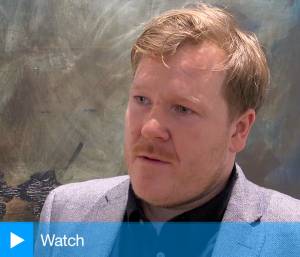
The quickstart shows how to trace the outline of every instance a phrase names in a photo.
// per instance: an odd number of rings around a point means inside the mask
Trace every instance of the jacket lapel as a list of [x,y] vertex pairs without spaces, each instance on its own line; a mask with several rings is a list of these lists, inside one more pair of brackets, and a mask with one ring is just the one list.
[[236,163],[238,178],[234,186],[230,200],[222,222],[213,253],[212,257],[225,256],[239,257],[242,256],[258,256],[265,241],[265,233],[263,228],[260,224],[260,219],[262,218],[265,207],[263,203],[266,203],[266,196],[261,193],[258,186],[247,180],[240,167]]
[[106,257],[110,255],[111,251],[121,225],[125,211],[128,197],[129,179],[127,179],[121,183],[110,190],[103,196],[97,201],[97,205],[92,207],[85,220],[92,220],[98,222],[99,228],[101,229],[92,229],[96,234],[93,238],[99,238],[98,243],[93,245],[95,249],[92,249],[93,253],[98,252],[100,257]]

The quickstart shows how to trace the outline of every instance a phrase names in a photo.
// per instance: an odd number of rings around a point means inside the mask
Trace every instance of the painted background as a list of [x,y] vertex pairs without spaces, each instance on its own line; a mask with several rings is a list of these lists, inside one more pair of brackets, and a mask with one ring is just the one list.
[[[170,0],[0,0],[0,177],[0,220],[34,220],[38,218],[43,201],[50,190],[60,184],[122,174],[126,172],[123,162],[123,118],[131,76],[129,61],[130,46],[142,28],[142,23],[163,11],[175,7],[182,7],[187,1]],[[239,161],[249,178],[259,184],[270,187],[300,198],[300,118],[300,88],[299,84],[300,60],[300,4],[298,0],[243,0],[206,1],[224,5],[233,11],[244,27],[257,33],[266,48],[272,72],[272,85],[267,103],[260,113],[247,147],[246,151],[238,157]]]

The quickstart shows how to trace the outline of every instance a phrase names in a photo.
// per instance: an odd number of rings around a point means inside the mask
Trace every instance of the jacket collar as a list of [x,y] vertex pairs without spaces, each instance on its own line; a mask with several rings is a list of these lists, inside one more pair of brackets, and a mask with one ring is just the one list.
[[248,180],[245,176],[242,170],[237,163],[235,164],[238,177],[232,191],[231,197],[224,215],[223,221],[228,222],[243,222],[250,223],[254,222],[259,221],[263,214],[264,210],[267,207],[262,203],[266,203],[265,199],[266,195],[262,193],[260,187],[259,187]]
[[212,257],[223,256],[258,256],[265,241],[265,233],[262,226],[260,226],[260,221],[266,208],[267,198],[266,200],[267,195],[262,193],[260,187],[247,180],[241,168],[236,163],[236,166],[238,177],[233,189],[232,194],[225,213],[222,222],[213,253]]
[[[250,256],[258,256],[263,244],[265,240],[265,234],[262,228],[259,224],[265,210],[267,201],[267,195],[262,193],[260,187],[247,180],[241,168],[236,163],[237,178],[225,213],[223,218],[221,227],[217,237],[215,246],[213,252],[213,257],[222,256]],[[125,211],[128,196],[129,178],[117,186],[108,191],[106,195],[101,198],[98,217],[102,221],[118,221],[122,222]],[[116,226],[114,230],[107,236],[107,239],[111,238],[113,243],[118,231],[119,226]],[[112,245],[112,243],[107,250],[109,254]]]

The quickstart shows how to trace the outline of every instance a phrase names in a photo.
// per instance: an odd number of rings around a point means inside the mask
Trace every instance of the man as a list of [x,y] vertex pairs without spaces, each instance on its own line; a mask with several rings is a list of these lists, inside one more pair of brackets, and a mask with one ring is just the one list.
[[[263,221],[300,221],[300,202],[286,195],[257,186],[246,179],[241,169],[235,162],[236,154],[243,150],[257,113],[263,102],[269,83],[269,72],[265,56],[255,35],[241,30],[231,15],[223,9],[200,3],[198,6],[166,12],[150,21],[132,48],[131,57],[134,76],[130,91],[125,120],[125,155],[129,176],[118,177],[65,185],[51,192],[44,206],[41,221],[119,221],[130,222],[161,221],[160,226],[155,226],[157,239],[164,231],[164,225],[166,221],[221,222],[237,221],[246,223],[244,229],[233,231],[218,228],[202,242],[206,246],[217,236],[216,246],[212,249],[202,247],[199,254],[219,256],[257,256],[261,251],[266,254],[270,248],[264,246],[266,239],[259,224]],[[122,253],[124,236],[116,230],[111,237],[112,245],[106,250],[117,255]],[[141,241],[137,256],[147,256],[148,246]],[[275,244],[273,253],[284,251],[280,244]],[[276,234],[275,239],[280,241],[281,237]]]

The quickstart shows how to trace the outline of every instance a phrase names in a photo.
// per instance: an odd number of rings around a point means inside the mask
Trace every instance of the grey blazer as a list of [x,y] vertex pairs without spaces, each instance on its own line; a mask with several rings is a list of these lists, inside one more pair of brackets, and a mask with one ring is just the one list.
[[[222,256],[234,256],[238,257],[245,256],[300,256],[300,205],[300,201],[291,197],[273,190],[267,189],[254,184],[247,179],[240,167],[236,164],[238,177],[234,186],[222,223],[213,252],[213,257]],[[59,187],[52,191],[47,198],[41,214],[41,221],[47,222],[52,221],[99,222],[108,221],[122,221],[126,206],[128,194],[129,180],[129,176],[121,176],[117,177],[92,180],[84,182],[67,184]],[[265,227],[261,225],[267,222],[277,222],[275,224],[279,224],[278,222],[294,222],[299,230],[292,230],[284,231],[277,229],[266,231]],[[100,250],[105,253],[103,256],[109,256],[111,248],[118,231],[118,226],[114,231],[104,237],[110,243]],[[225,226],[231,222],[241,225],[242,229],[231,229],[231,226]]]

